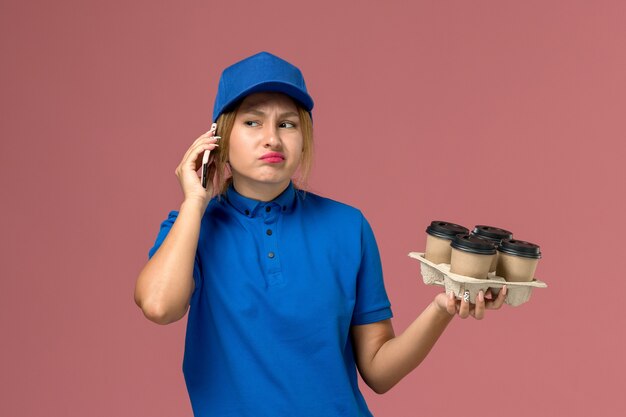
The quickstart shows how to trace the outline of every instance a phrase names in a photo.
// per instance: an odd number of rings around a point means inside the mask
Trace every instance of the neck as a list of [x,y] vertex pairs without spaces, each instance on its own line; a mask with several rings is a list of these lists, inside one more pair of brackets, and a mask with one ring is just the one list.
[[254,200],[266,202],[273,200],[286,190],[289,185],[290,181],[273,184],[261,183],[249,184],[244,181],[239,181],[235,178],[233,178],[233,186],[238,193],[243,196]]

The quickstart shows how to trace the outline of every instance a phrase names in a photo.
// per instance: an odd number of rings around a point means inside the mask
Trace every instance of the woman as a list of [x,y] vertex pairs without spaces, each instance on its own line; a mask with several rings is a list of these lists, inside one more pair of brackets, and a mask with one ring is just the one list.
[[[357,385],[356,367],[364,380],[376,393],[385,393],[424,359],[453,316],[482,318],[486,308],[500,308],[507,290],[491,301],[481,293],[475,306],[441,293],[400,336],[395,336],[391,323],[392,314],[383,281],[379,254],[372,230],[359,210],[299,189],[291,178],[304,182],[312,159],[312,102],[299,69],[276,56],[263,52],[232,65],[222,73],[213,115],[219,137],[208,131],[191,145],[176,171],[185,197],[178,212],[170,212],[149,254],[150,259],[138,277],[135,298],[147,318],[162,325],[181,319],[189,309],[183,370],[195,416],[371,416]],[[204,151],[211,151],[211,178],[205,190],[197,174]]]

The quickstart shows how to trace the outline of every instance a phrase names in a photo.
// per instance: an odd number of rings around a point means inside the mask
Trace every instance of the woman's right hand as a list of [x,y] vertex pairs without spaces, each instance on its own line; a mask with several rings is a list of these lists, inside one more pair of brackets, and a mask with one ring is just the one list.
[[[185,201],[193,201],[202,204],[202,210],[206,209],[209,201],[213,194],[213,177],[215,173],[214,155],[213,151],[219,146],[217,143],[220,138],[215,136],[215,130],[211,129],[196,139],[186,152],[181,162],[175,170],[176,177],[177,176],[183,192]],[[204,153],[207,150],[212,151],[209,159],[207,189],[202,186],[200,177],[197,172],[201,167]]]

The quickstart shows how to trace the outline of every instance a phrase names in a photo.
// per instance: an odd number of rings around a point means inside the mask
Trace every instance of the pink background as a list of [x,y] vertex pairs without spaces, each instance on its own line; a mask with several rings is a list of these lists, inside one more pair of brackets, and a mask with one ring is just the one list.
[[626,383],[625,278],[619,267],[624,248],[624,170],[626,127],[626,3],[622,1],[453,1],[342,2],[72,1],[2,1],[0,6],[1,78],[0,184],[2,192],[0,416],[192,416],[181,369],[186,319],[163,328],[146,320],[132,300],[135,281],[167,211],[178,208],[182,195],[173,172],[190,143],[208,128],[220,69],[252,53],[267,49],[299,65],[315,100],[316,162],[309,189],[361,208],[372,224],[379,243],[397,334],[408,326],[439,290],[422,285],[418,265],[406,253],[424,248],[426,224],[439,218],[471,226],[484,223],[511,229],[518,238],[540,243],[544,254],[537,273],[550,287],[535,291],[529,304],[489,313],[483,321],[455,319],[426,361],[391,391],[382,397],[362,388],[375,416],[553,416],[622,416],[620,405]]

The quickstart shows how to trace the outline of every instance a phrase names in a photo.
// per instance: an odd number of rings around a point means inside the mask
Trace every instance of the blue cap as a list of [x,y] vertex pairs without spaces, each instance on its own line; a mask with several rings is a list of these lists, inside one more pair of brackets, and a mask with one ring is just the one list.
[[224,112],[229,110],[237,103],[248,95],[259,92],[277,92],[285,94],[292,98],[310,113],[314,104],[312,99],[307,91],[304,79],[300,70],[289,62],[267,52],[261,52],[242,60],[228,67],[222,72],[213,110],[213,123]]

